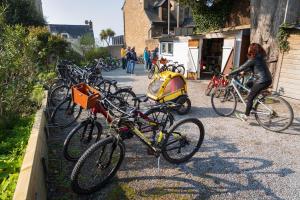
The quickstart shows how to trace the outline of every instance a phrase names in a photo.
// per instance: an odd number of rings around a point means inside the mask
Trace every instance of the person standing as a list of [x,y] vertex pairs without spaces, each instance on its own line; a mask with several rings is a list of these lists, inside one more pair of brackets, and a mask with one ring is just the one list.
[[146,47],[144,51],[143,57],[144,59],[144,68],[145,70],[149,70],[150,55],[149,54],[148,47]]
[[121,54],[122,65],[122,69],[125,69],[126,67],[126,50],[124,46],[122,46],[120,54]]
[[126,65],[127,63],[126,68],[126,72],[129,73],[130,73],[131,65],[132,56],[131,49],[130,47],[127,48],[126,57]]
[[137,60],[137,56],[135,51],[135,47],[134,46],[131,50],[131,68],[130,73],[133,74],[134,74],[135,66]]

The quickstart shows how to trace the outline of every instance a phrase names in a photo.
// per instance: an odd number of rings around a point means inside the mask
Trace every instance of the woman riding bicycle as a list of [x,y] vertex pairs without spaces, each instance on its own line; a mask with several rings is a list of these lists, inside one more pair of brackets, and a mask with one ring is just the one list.
[[272,76],[265,61],[266,53],[262,46],[256,43],[251,43],[248,49],[248,60],[241,66],[237,69],[226,75],[226,76],[230,76],[239,74],[241,72],[246,72],[250,71],[253,73],[254,77],[254,83],[247,98],[247,104],[245,114],[239,114],[238,117],[239,118],[243,121],[247,121],[249,115],[253,105],[253,101],[258,95],[261,91],[268,88],[272,83]]

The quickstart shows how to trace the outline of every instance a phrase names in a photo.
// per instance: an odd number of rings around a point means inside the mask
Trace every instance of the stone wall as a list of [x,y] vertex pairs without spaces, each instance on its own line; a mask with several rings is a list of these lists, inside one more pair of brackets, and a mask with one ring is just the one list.
[[121,57],[121,52],[120,54],[122,46],[120,45],[116,46],[111,46],[108,48],[111,55],[113,57],[120,59]]
[[125,44],[128,46],[133,47],[133,45],[136,49],[137,55],[141,55],[143,52],[146,45],[145,42],[148,38],[148,33],[151,27],[151,25],[150,21],[146,15],[144,11],[143,4],[138,0],[126,0],[126,1],[123,8],[124,15],[124,26]]

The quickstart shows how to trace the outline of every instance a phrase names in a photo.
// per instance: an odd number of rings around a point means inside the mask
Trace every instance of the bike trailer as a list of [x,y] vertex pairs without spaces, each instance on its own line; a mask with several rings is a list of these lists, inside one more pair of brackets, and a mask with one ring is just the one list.
[[187,96],[187,84],[185,79],[181,74],[172,72],[170,71],[166,71],[162,72],[152,80],[148,87],[148,89],[147,96],[151,99],[158,102],[163,103],[163,102],[172,101],[183,95]]

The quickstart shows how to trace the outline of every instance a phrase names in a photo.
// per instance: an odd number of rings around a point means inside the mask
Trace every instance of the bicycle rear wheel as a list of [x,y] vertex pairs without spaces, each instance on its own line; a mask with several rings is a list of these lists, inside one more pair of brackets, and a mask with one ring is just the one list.
[[218,115],[223,116],[229,116],[233,114],[235,112],[237,104],[237,100],[234,94],[231,89],[225,88],[219,88],[212,94],[211,99],[212,106],[214,110]]
[[73,129],[71,131],[68,135],[64,142],[63,150],[63,154],[66,159],[70,161],[77,161],[80,157],[89,147],[97,142],[100,138],[102,134],[103,129],[100,123],[94,120],[88,119],[79,124]]
[[203,141],[205,133],[204,127],[201,121],[195,118],[188,118],[179,121],[172,126],[167,132],[166,137],[163,141],[162,150],[162,154],[167,161],[177,164],[188,161],[199,149]]
[[63,128],[65,128],[71,125],[77,120],[80,115],[82,111],[82,108],[78,105],[72,102],[72,99],[69,97],[67,98],[57,106],[51,116],[51,122],[55,124],[57,126]]
[[90,194],[95,192],[99,190],[107,184],[111,178],[115,175],[121,164],[124,158],[125,154],[125,147],[123,142],[113,137],[109,137],[99,141],[90,147],[80,158],[76,164],[72,172],[71,177],[71,182],[72,188],[75,193],[82,194]]
[[271,131],[278,132],[282,131],[286,129],[292,124],[294,117],[294,115],[293,110],[291,106],[286,100],[281,97],[275,95],[265,96],[262,100],[259,100],[263,103],[257,102],[254,108],[255,112],[255,117],[258,123],[264,128]]
[[50,102],[52,106],[56,106],[60,103],[68,96],[70,89],[68,85],[60,85],[54,88],[53,89],[50,94]]
[[112,96],[115,96],[120,98],[128,105],[126,106],[134,107],[134,103],[133,99],[137,96],[136,95],[131,89],[123,88],[124,89],[120,89],[115,92]]

